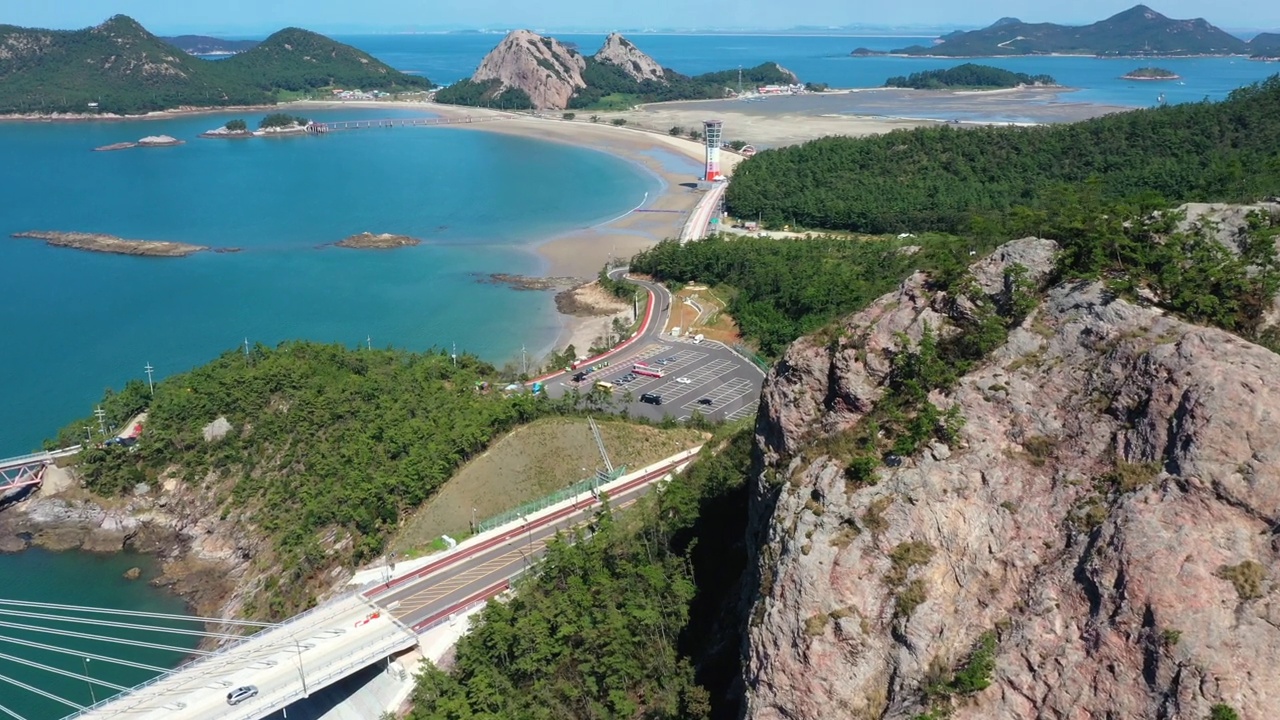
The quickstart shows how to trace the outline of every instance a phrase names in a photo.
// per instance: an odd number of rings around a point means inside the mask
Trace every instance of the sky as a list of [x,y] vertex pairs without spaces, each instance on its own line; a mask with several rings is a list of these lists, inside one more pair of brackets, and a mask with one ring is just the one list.
[[[91,26],[118,12],[131,16],[156,33],[266,32],[291,25],[327,32],[394,31],[441,29],[503,29],[522,27],[551,30],[561,29],[728,28],[784,29],[799,26],[842,26],[846,25],[913,26],[935,29],[984,26],[1001,17],[1012,16],[1031,22],[1088,23],[1136,5],[1137,0],[1073,0],[1069,3],[1045,3],[1041,0],[901,0],[887,3],[856,0],[655,0],[644,2],[613,2],[609,0],[380,0],[369,2],[342,0],[219,0],[215,2],[189,2],[182,0],[0,0],[0,24],[62,28]],[[1280,27],[1280,3],[1275,0],[1235,0],[1213,3],[1202,0],[1147,0],[1152,8],[1173,18],[1204,17],[1216,25],[1230,29],[1274,30]]]

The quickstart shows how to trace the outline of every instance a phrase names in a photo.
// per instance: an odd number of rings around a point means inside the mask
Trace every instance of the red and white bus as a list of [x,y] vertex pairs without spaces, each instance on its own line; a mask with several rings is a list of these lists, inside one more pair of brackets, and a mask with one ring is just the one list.
[[662,378],[665,374],[660,370],[644,366],[637,365],[633,367],[632,372],[637,375],[642,376],[656,378]]

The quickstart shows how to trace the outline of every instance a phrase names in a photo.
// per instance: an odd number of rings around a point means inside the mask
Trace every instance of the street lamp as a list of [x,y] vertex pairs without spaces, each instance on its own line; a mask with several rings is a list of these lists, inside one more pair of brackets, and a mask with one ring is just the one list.
[[90,679],[88,665],[90,659],[86,657],[82,657],[82,661],[86,683],[90,692],[93,706],[97,704],[96,698],[96,694],[94,690],[92,681]]
[[304,698],[309,697],[309,691],[307,687],[306,679],[302,661],[302,650],[300,642],[297,639],[296,635],[291,635],[292,639],[294,640],[297,651],[297,658],[300,677],[304,693]]
[[477,510],[473,505],[472,511],[471,524],[471,530],[472,534],[477,533],[476,514]]

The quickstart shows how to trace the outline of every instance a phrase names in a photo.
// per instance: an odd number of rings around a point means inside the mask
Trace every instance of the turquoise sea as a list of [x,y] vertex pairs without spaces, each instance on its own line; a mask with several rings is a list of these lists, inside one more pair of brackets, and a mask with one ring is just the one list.
[[[259,115],[238,113],[156,121],[92,124],[0,123],[0,264],[7,293],[0,307],[0,457],[27,452],[64,423],[88,412],[104,388],[141,376],[148,362],[162,375],[183,371],[245,341],[269,343],[289,338],[421,348],[451,345],[501,363],[520,350],[545,351],[560,327],[549,294],[521,292],[477,280],[491,272],[532,273],[541,269],[533,248],[541,239],[617,216],[637,205],[659,182],[636,166],[600,153],[548,143],[448,128],[397,129],[238,142],[195,139],[197,134],[238,116],[255,123]],[[777,61],[807,80],[844,88],[880,86],[888,76],[959,64],[958,60],[848,57],[855,47],[888,50],[931,38],[638,34],[631,39],[665,65],[690,74]],[[1223,98],[1232,88],[1273,75],[1280,66],[1224,57],[1147,61],[1082,58],[1007,58],[982,61],[1021,72],[1050,74],[1078,90],[1064,99],[1137,107],[1153,105],[1161,91],[1171,103]],[[0,557],[1,597],[175,612],[181,601],[120,574],[146,558],[31,551]],[[447,83],[470,74],[500,34],[340,36],[401,69]],[[22,230],[76,230],[240,248],[242,252],[169,259],[120,257],[44,247],[39,241],[7,239]],[[365,230],[411,234],[428,240],[423,246],[382,253],[319,247]],[[0,657],[0,674],[30,682],[82,703],[89,699],[88,687],[77,679],[44,675]],[[0,683],[0,704],[31,718],[57,718],[68,709]],[[92,147],[163,133],[189,141],[184,146],[94,154]],[[0,651],[98,675],[100,664],[7,648],[14,633],[0,629]],[[1184,75],[1183,84],[1150,85],[1117,79],[1143,64],[1158,64]],[[320,120],[387,117],[391,110],[349,109],[315,113]],[[173,665],[181,654],[130,650],[126,654],[148,664]],[[560,35],[590,54],[603,42],[604,35]],[[145,679],[147,673],[112,670],[111,680],[127,686]]]
[[[0,215],[0,263],[7,277],[7,302],[0,304],[0,324],[8,349],[0,359],[0,457],[26,452],[67,421],[85,414],[107,385],[118,386],[150,364],[162,375],[185,370],[245,341],[271,344],[291,338],[419,349],[453,346],[499,363],[517,355],[523,343],[533,355],[548,349],[560,327],[550,293],[523,292],[479,281],[490,272],[535,273],[541,270],[532,246],[551,235],[604,221],[637,206],[659,181],[637,167],[600,152],[490,133],[443,127],[335,132],[326,136],[232,140],[196,139],[198,133],[223,123],[230,116],[201,116],[174,120],[93,124],[0,124],[0,186],[5,208]],[[176,240],[242,251],[228,254],[203,253],[184,258],[134,258],[47,247],[40,241],[9,239],[10,233],[34,229],[100,232],[137,239]],[[422,246],[383,252],[318,247],[361,231],[405,233],[427,240]],[[178,147],[89,152],[94,147],[163,132],[189,142]],[[386,109],[316,112],[322,119],[387,116]]]

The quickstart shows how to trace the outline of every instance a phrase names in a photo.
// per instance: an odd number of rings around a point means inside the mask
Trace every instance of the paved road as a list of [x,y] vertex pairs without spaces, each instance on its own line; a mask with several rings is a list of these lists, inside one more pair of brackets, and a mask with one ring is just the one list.
[[[588,494],[582,500],[552,516],[546,522],[536,521],[510,530],[468,551],[465,558],[453,557],[450,563],[433,569],[429,566],[410,580],[377,587],[369,593],[370,598],[402,624],[421,630],[449,616],[457,606],[474,600],[536,563],[555,534],[589,522],[599,507],[599,502]],[[610,503],[615,508],[626,507],[652,488],[652,483],[666,476],[675,466],[668,465],[633,479],[611,493]]]
[[[356,594],[325,604],[314,611],[250,639],[234,650],[205,658],[151,684],[76,717],[100,719],[113,718],[183,720],[251,720],[262,716],[386,657],[417,644],[416,636],[366,599]],[[258,696],[233,707],[225,699],[231,689],[245,685],[256,685]]]
[[690,218],[682,229],[679,242],[683,243],[704,238],[707,235],[711,219],[720,208],[727,184],[721,181],[713,184],[691,213]]
[[[639,335],[623,347],[589,363],[587,367],[608,361],[610,366],[592,371],[584,381],[575,383],[571,371],[542,379],[548,396],[557,398],[575,390],[585,396],[598,381],[614,384],[611,403],[615,410],[625,408],[629,415],[659,421],[668,417],[685,420],[696,412],[711,420],[734,420],[753,415],[757,407],[764,376],[754,364],[720,344],[672,338],[663,334],[673,311],[678,313],[682,307],[672,308],[673,295],[661,284],[628,278],[652,293],[654,300],[650,322]],[[627,382],[620,381],[637,362],[643,362],[663,370],[664,378],[637,377]],[[639,402],[644,393],[654,393],[662,398],[662,405]],[[626,269],[616,269],[610,275],[619,278]],[[688,383],[678,382],[682,378],[689,379]],[[630,392],[631,402],[625,401]]]

